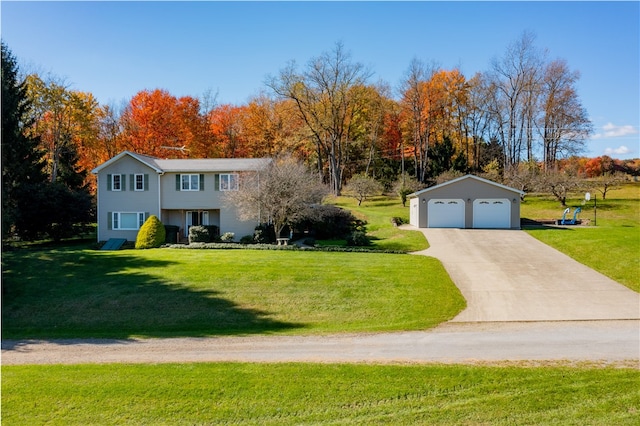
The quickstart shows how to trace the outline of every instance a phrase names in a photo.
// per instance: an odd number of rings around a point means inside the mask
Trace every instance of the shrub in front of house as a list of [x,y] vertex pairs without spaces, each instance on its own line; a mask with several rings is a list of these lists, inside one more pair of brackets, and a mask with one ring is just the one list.
[[213,242],[217,241],[220,237],[220,230],[218,226],[214,225],[204,225],[205,228],[208,229],[209,233],[210,240],[207,242]]
[[226,232],[220,238],[222,242],[229,243],[234,241],[235,237],[235,233],[231,232]]
[[209,230],[204,226],[190,226],[188,234],[189,244],[194,243],[206,243],[211,242],[211,236]]
[[365,246],[369,246],[371,243],[365,232],[357,230],[351,233],[347,238],[347,246],[356,246],[360,247]]
[[240,243],[243,244],[254,244],[255,242],[254,237],[251,235],[246,235],[242,237],[241,236]]
[[165,227],[156,215],[151,215],[140,228],[136,238],[135,249],[146,249],[159,247],[165,243],[166,233]]
[[267,224],[263,223],[258,225],[255,229],[253,238],[255,243],[262,244],[266,244],[275,243],[276,239],[274,227],[272,224]]
[[342,238],[361,227],[364,224],[360,221],[349,211],[333,205],[309,205],[293,225],[296,230],[307,233],[318,239],[325,239]]

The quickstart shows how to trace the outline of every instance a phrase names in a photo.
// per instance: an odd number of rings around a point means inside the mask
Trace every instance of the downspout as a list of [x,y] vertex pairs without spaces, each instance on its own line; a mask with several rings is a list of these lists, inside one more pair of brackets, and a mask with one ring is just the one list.
[[161,188],[161,178],[164,174],[164,172],[160,172],[159,174],[158,172],[158,215],[160,222],[164,223],[163,221],[162,214],[162,210],[161,205],[162,207],[161,198],[161,193],[162,189]]
[[97,225],[96,234],[97,242],[101,241],[100,240],[100,233],[101,229],[100,222],[100,210],[99,193],[100,195],[99,186],[100,181],[99,179],[99,175],[100,174],[96,173],[96,227]]

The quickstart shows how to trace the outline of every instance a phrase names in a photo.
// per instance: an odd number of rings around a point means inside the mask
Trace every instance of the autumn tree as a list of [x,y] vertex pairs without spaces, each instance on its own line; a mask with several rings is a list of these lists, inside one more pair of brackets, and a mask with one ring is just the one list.
[[121,151],[122,124],[120,119],[122,111],[113,105],[103,105],[98,112],[99,127],[98,146],[95,147],[93,160],[95,164],[94,167],[115,156]]
[[407,197],[411,194],[420,190],[424,188],[426,185],[418,181],[415,177],[410,175],[407,173],[403,173],[398,176],[393,186],[393,191],[400,197],[403,207],[406,206]]
[[123,148],[143,154],[165,158],[185,158],[190,154],[196,157],[203,157],[218,156],[216,152],[211,152],[206,140],[206,119],[202,116],[198,99],[188,96],[180,98],[175,97],[165,90],[158,89],[151,91],[146,90],[138,93],[133,97],[123,112],[121,119]]
[[[59,170],[63,158],[69,159],[69,153],[73,151],[78,157],[76,162],[80,168],[85,170],[96,165],[84,158],[93,151],[99,134],[98,113],[98,103],[91,93],[80,92],[69,89],[66,84],[54,78],[44,80],[35,73],[26,77],[27,93],[32,103],[33,124],[29,130],[40,138],[42,148],[45,150],[49,177],[51,182],[57,181]],[[65,158],[62,153],[68,153]]]
[[341,43],[337,43],[332,51],[324,53],[310,60],[304,71],[299,71],[293,62],[279,73],[277,77],[270,78],[267,84],[279,97],[293,100],[297,108],[297,112],[309,131],[316,147],[318,170],[323,173],[325,160],[328,165],[328,181],[334,194],[339,195],[342,188],[345,163],[345,156],[352,141],[351,135],[353,118],[362,107],[362,99],[358,96],[360,92],[353,88],[365,85],[370,74],[361,63],[353,62]]
[[302,163],[292,157],[288,156],[264,164],[264,168],[257,172],[245,173],[240,176],[240,191],[227,191],[225,195],[228,203],[237,209],[242,220],[257,220],[261,223],[268,223],[273,225],[278,238],[286,226],[293,223],[306,211],[306,207],[312,204],[320,204],[328,192],[326,186],[322,185],[314,174]]
[[413,149],[415,176],[421,182],[425,181],[430,148],[433,131],[433,115],[431,111],[435,103],[428,86],[427,82],[435,73],[437,69],[433,64],[428,67],[415,57],[410,64],[405,77],[401,83],[401,103],[404,115],[404,133]]
[[246,107],[242,106],[236,106],[229,104],[223,104],[213,109],[209,114],[209,131],[210,131],[219,156],[225,158],[247,157],[248,153],[248,148],[246,144],[244,126],[246,111]]

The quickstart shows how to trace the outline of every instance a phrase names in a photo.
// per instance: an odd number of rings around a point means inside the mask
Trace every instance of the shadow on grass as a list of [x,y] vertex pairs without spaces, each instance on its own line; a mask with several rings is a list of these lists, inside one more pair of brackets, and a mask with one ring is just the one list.
[[196,289],[174,281],[142,272],[149,268],[162,268],[178,262],[144,258],[133,253],[113,255],[104,252],[68,248],[49,250],[17,250],[3,255],[2,262],[2,339],[53,339],[90,338],[129,339],[133,337],[188,337],[271,333],[304,326],[275,320],[272,313],[243,307],[212,289]]

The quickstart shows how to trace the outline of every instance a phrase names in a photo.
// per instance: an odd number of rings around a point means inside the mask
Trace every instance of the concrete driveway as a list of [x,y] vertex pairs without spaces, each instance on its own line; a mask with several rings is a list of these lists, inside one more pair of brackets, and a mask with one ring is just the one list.
[[455,318],[453,322],[616,320],[640,319],[640,295],[535,239],[523,231],[509,230],[431,229],[420,229],[429,241],[430,249],[416,253],[434,257],[440,260],[467,301],[468,307]]

